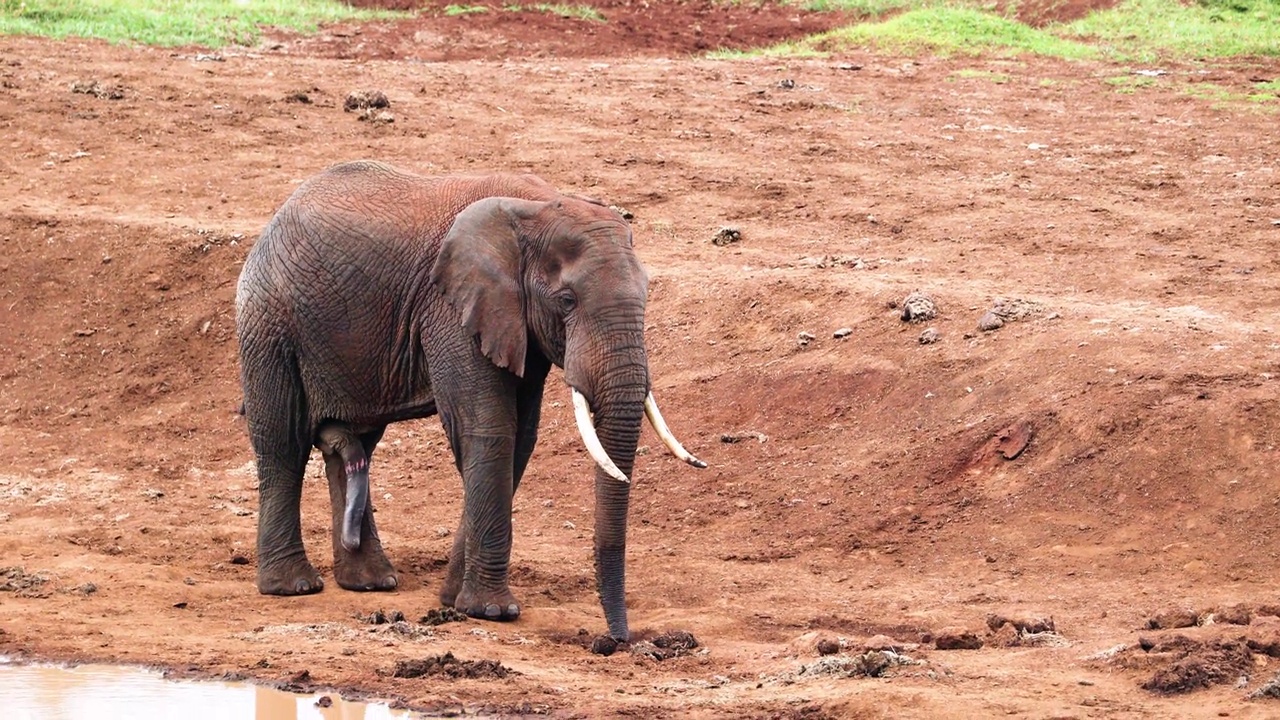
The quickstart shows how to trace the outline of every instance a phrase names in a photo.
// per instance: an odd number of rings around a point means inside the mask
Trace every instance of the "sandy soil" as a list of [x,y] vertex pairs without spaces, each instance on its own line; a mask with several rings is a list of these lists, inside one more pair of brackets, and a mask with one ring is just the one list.
[[[425,711],[580,717],[837,718],[852,717],[1275,717],[1280,700],[1248,699],[1280,671],[1280,607],[1275,578],[1280,522],[1280,260],[1280,150],[1275,101],[1249,102],[1254,82],[1280,77],[1277,61],[1172,65],[1150,80],[1123,67],[1039,60],[897,58],[859,53],[815,60],[704,61],[683,41],[636,48],[610,40],[622,4],[603,28],[563,19],[512,26],[468,18],[408,20],[393,30],[341,27],[309,40],[280,35],[254,51],[167,50],[0,38],[0,448],[0,652],[33,659],[95,660],[165,666],[180,675],[239,677],[388,698]],[[240,265],[260,228],[297,183],[331,163],[368,156],[426,173],[495,169],[533,170],[565,189],[602,197],[633,212],[638,247],[653,276],[648,333],[656,392],[682,440],[713,467],[699,473],[656,449],[638,461],[629,547],[629,607],[641,640],[687,630],[700,646],[661,660],[642,642],[605,658],[583,647],[604,628],[592,581],[590,473],[558,375],[551,378],[542,441],[517,501],[513,585],[526,604],[518,623],[419,623],[434,608],[461,493],[436,420],[393,426],[373,467],[380,530],[403,582],[397,593],[264,598],[253,589],[256,486],[238,406],[232,295]],[[328,567],[327,492],[316,464],[304,498],[304,529],[313,562]],[[342,107],[350,90],[385,91],[394,122],[361,121]],[[917,290],[934,301],[936,318],[905,323],[904,300]],[[751,13],[743,10],[733,33],[751,45]],[[777,38],[778,13],[759,13],[765,38]],[[711,243],[724,226],[740,231],[735,244]],[[833,18],[807,15],[794,24],[812,28]],[[977,329],[993,308],[1004,326]],[[432,62],[443,45],[463,59]]]

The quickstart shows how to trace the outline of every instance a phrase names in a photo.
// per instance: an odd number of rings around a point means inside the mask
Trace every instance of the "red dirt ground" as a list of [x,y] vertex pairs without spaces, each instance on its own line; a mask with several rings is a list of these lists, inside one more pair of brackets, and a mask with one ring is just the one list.
[[[604,5],[605,26],[527,16],[516,28],[493,19],[427,17],[353,35],[350,26],[223,55],[17,38],[0,39],[0,445],[8,462],[0,481],[0,653],[33,659],[143,663],[198,676],[243,676],[371,694],[429,711],[572,717],[842,718],[847,717],[1275,717],[1280,700],[1246,700],[1280,671],[1276,565],[1280,544],[1280,260],[1280,152],[1275,99],[1248,100],[1259,81],[1280,78],[1277,61],[1162,66],[1150,80],[1117,66],[1030,59],[910,59],[859,53],[814,60],[700,60],[683,28],[716,26],[710,46],[776,39],[792,13],[809,29],[828,21],[794,11],[724,10],[735,24],[706,21],[706,4]],[[412,621],[434,608],[461,493],[436,420],[393,426],[373,467],[379,526],[403,582],[397,593],[263,598],[252,587],[256,485],[239,416],[232,296],[241,261],[268,217],[302,179],[337,161],[373,157],[424,173],[520,169],[632,210],[639,252],[653,275],[648,334],[656,393],[678,435],[712,467],[696,472],[656,449],[638,460],[630,534],[628,595],[633,627],[643,639],[672,629],[693,632],[702,647],[663,662],[632,652],[595,656],[581,646],[604,626],[592,583],[589,471],[558,376],[551,378],[542,441],[516,503],[513,584],[527,611],[515,624],[368,625],[355,616],[400,609]],[[304,530],[313,561],[328,569],[327,492],[315,465],[304,498]],[[394,678],[396,664],[449,653],[462,661],[496,661],[515,673]],[[894,646],[918,662],[852,678],[826,672],[870,646]],[[341,106],[355,89],[384,90],[395,122],[362,122]],[[1055,633],[1022,636],[987,626],[989,616],[1052,617]],[[933,297],[939,316],[917,325],[900,320],[902,300],[914,290]],[[979,650],[942,650],[951,627],[985,643]],[[1005,326],[983,333],[978,320],[1000,302]],[[622,42],[621,16],[657,41]],[[724,225],[741,231],[737,244],[710,243]],[[642,30],[647,6],[663,28]]]

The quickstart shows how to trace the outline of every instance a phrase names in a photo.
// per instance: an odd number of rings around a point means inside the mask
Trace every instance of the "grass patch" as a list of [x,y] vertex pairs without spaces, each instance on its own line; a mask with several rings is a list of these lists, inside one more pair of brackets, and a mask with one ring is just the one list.
[[1011,80],[1011,76],[1001,73],[977,69],[965,68],[954,72],[949,75],[947,81],[953,81],[956,79],[976,79],[987,80],[997,84],[1008,84]]
[[1152,87],[1157,84],[1157,78],[1146,76],[1122,75],[1106,78],[1104,82],[1113,87],[1116,92],[1123,94],[1134,94],[1138,89]]
[[538,3],[526,5],[513,4],[505,6],[504,10],[512,12],[538,12],[557,15],[564,18],[585,20],[604,23],[606,19],[599,11],[589,5],[573,4],[560,4]]
[[163,46],[197,45],[217,48],[228,44],[253,45],[259,40],[262,26],[274,26],[304,32],[315,32],[321,23],[350,19],[371,19],[396,16],[401,14],[357,9],[333,0],[194,0],[186,3],[173,0],[0,0],[0,34],[41,36],[57,38],[75,37],[98,38],[113,42],[133,42]]
[[457,16],[471,14],[484,13],[489,11],[488,6],[478,5],[464,5],[450,4],[443,8],[442,13],[447,16]]
[[875,48],[899,54],[975,54],[1008,55],[1029,54],[1075,59],[1108,59],[1113,61],[1150,63],[1161,59],[1220,58],[1247,56],[1280,56],[1280,0],[1125,0],[1109,10],[1093,13],[1081,20],[1034,29],[1016,21],[1013,15],[1014,2],[1006,3],[1004,14],[995,11],[995,0],[797,0],[805,9],[846,10],[882,20],[854,24],[805,39],[747,53],[715,53],[723,57],[746,54],[777,56],[814,56],[860,48]]
[[1054,28],[1062,35],[1096,43],[1114,58],[1151,63],[1163,57],[1186,58],[1218,58],[1256,55],[1265,56],[1280,56],[1280,3],[1276,0],[1203,0],[1186,4],[1172,0],[1126,0],[1114,8]]
[[795,4],[803,9],[820,12],[841,11],[874,18],[881,17],[892,12],[914,9],[922,7],[926,4],[925,0],[803,0]]
[[987,53],[1002,55],[1032,54],[1077,59],[1097,57],[1098,51],[1088,45],[1060,38],[1048,32],[1032,28],[1012,20],[973,8],[949,6],[936,6],[909,11],[881,22],[855,24],[810,37],[794,43],[786,43],[763,51],[768,55],[818,54],[866,46],[909,54],[929,52],[941,55],[960,54],[973,55]]

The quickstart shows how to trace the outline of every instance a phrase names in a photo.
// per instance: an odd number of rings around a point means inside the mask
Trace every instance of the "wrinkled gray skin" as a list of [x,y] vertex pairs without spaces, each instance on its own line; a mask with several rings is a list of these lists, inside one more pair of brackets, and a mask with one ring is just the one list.
[[[397,577],[378,540],[368,489],[368,464],[388,422],[440,414],[464,485],[464,509],[440,600],[476,618],[513,619],[521,608],[508,587],[512,499],[536,442],[544,382],[552,364],[562,367],[566,381],[589,401],[600,440],[617,467],[630,478],[649,379],[643,335],[647,277],[633,251],[629,227],[613,210],[565,195],[530,174],[420,178],[377,163],[359,162],[335,166],[300,186],[272,219],[246,260],[236,294],[245,415],[259,473],[258,589],[265,594],[291,595],[318,592],[324,584],[303,550],[299,505],[305,466],[313,443],[324,455],[333,511],[334,574],[339,585],[356,591],[396,588]],[[595,552],[598,587],[611,637],[628,638],[624,593],[625,532],[630,488],[595,469]]]

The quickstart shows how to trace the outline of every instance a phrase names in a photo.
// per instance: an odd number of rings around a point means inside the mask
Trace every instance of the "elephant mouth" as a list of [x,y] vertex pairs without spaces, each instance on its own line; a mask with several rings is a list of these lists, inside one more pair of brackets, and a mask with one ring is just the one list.
[[[623,473],[609,456],[596,432],[589,403],[585,396],[575,388],[571,388],[576,424],[587,451],[594,461],[606,475],[622,483],[630,483],[630,479]],[[653,428],[669,451],[676,457],[690,465],[699,468],[706,468],[707,464],[688,452],[674,435],[662,416],[652,392],[648,392],[644,404],[645,414]]]

